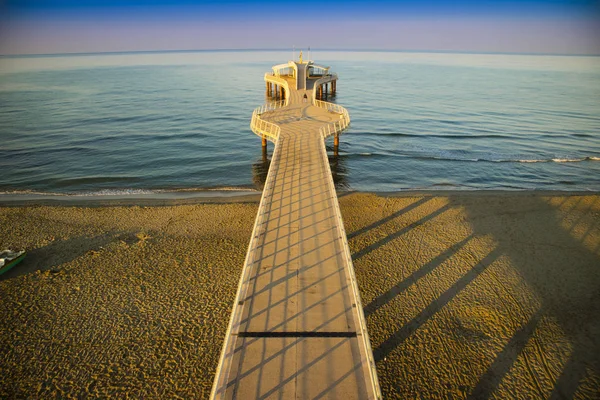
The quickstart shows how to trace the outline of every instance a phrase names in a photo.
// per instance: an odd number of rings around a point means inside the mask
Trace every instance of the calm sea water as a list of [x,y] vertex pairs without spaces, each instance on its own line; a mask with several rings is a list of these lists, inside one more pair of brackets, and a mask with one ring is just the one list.
[[[292,58],[291,52],[196,52],[188,53],[164,53],[0,58],[0,193],[31,192],[71,194],[128,193],[205,188],[261,188],[269,162],[262,159],[260,140],[248,129],[252,110],[265,102],[263,76],[272,66]],[[312,57],[319,64],[329,65],[339,74],[338,95],[331,100],[347,107],[353,123],[342,139],[339,157],[329,157],[337,186],[341,188],[368,191],[392,191],[410,189],[499,189],[600,190],[600,57],[585,57],[419,53],[313,52]]]

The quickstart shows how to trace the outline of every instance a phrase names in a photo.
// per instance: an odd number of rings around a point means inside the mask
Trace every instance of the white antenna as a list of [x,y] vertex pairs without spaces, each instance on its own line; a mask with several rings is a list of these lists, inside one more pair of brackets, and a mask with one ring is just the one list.
[[310,54],[310,46],[308,46],[308,61],[311,61]]

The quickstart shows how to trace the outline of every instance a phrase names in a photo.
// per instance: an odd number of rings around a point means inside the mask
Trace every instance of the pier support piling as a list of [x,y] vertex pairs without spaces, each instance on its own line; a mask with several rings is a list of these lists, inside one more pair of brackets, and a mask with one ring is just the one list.
[[[263,144],[262,148],[262,160],[263,164],[266,164],[268,160],[268,157],[267,148],[266,144]],[[265,139],[263,139],[263,143],[265,142]]]
[[262,139],[262,145],[263,151],[266,151],[267,147],[267,141],[266,136],[263,136]]

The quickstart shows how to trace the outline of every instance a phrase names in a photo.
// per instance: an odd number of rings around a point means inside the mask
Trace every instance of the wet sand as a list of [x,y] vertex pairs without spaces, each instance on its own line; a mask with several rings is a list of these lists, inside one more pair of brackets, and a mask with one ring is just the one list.
[[[382,195],[343,193],[340,200],[384,398],[598,398],[600,387],[600,195],[533,193],[434,193]],[[0,248],[28,249],[27,260],[0,278],[0,336],[0,398],[16,398],[106,396],[145,398],[207,398],[209,393],[258,204],[252,197],[240,203],[180,204],[146,202],[147,206],[109,203],[13,206],[0,208]]]

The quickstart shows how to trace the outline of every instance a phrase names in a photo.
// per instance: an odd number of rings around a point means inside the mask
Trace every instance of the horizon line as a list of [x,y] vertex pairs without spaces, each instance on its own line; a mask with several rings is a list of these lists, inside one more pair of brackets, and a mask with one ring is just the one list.
[[[0,54],[0,58],[53,57],[84,56],[105,55],[134,54],[178,53],[227,52],[286,52],[292,50],[287,48],[219,48],[217,49],[202,49],[152,50],[135,50],[113,51],[83,52],[36,53],[10,54]],[[563,56],[586,57],[600,57],[600,53],[563,53],[541,52],[505,52],[470,50],[436,50],[414,49],[379,49],[357,48],[320,48],[318,49],[311,49],[311,52],[362,52],[385,53],[423,53],[446,54],[470,54],[493,55],[518,55],[541,56]],[[306,50],[303,48],[297,48],[294,50]]]

